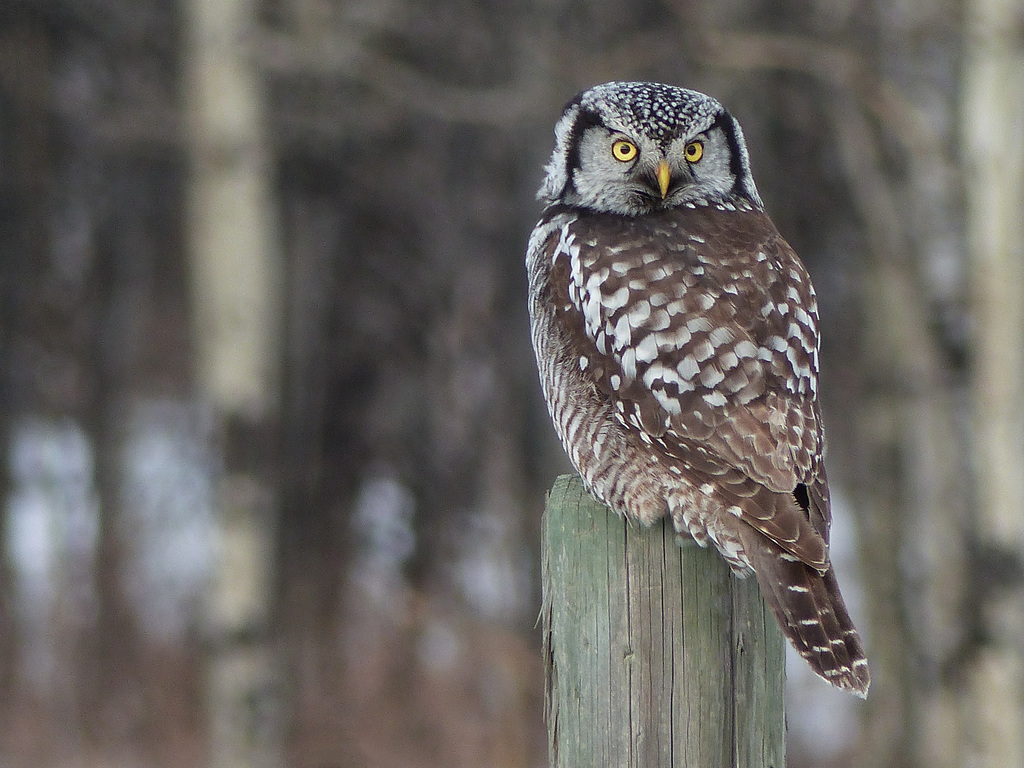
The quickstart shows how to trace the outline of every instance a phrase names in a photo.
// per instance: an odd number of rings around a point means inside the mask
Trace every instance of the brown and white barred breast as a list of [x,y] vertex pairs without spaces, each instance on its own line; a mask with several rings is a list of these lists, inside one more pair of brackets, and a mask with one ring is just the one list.
[[864,696],[869,682],[864,653],[837,586],[828,555],[830,506],[822,453],[824,440],[817,400],[818,341],[816,300],[804,267],[761,209],[750,206],[683,206],[638,217],[584,211],[555,204],[548,208],[532,234],[527,258],[532,336],[545,398],[559,438],[589,491],[617,512],[648,525],[668,514],[676,527],[705,547],[710,540],[738,573],[755,572],[769,604],[792,643],[818,673],[836,685]]

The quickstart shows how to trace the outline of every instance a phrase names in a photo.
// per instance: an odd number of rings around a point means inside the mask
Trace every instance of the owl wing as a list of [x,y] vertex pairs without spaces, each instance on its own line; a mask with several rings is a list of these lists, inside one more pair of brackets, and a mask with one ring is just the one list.
[[819,569],[827,566],[829,502],[820,456],[823,438],[816,398],[817,318],[813,291],[803,266],[763,213],[684,208],[634,219],[598,214],[578,216],[558,232],[552,274],[553,291],[562,294],[562,320],[578,340],[580,363],[603,395],[614,401],[617,418],[628,428],[639,430],[643,439],[743,501],[740,517],[799,559]]

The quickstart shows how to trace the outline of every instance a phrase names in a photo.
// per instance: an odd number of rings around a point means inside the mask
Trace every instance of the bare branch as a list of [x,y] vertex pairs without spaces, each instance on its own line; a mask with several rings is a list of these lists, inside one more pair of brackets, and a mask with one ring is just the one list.
[[868,58],[854,51],[842,47],[820,43],[812,39],[790,35],[755,34],[729,31],[707,30],[695,40],[700,47],[698,54],[715,66],[745,70],[768,69],[799,72],[825,80],[857,99],[900,141],[902,149],[913,156],[916,162],[933,163],[946,155],[946,144],[933,125],[896,84],[878,74]]
[[552,100],[544,78],[514,79],[509,84],[491,88],[467,88],[433,78],[391,56],[373,50],[369,43],[348,37],[325,40],[314,46],[305,41],[300,44],[284,36],[267,36],[259,46],[261,66],[278,75],[310,75],[334,78],[341,77],[355,80],[373,90],[386,99],[409,110],[448,121],[489,126],[506,126],[511,122],[529,121],[549,114]]

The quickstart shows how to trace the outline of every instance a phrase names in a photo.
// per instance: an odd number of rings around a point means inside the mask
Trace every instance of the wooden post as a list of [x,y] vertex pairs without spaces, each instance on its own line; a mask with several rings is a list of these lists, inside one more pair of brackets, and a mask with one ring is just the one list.
[[736,578],[718,554],[681,539],[663,522],[649,529],[627,522],[590,497],[576,476],[560,476],[550,494],[544,519],[542,552],[544,645],[547,668],[547,715],[550,768],[588,768],[599,765],[620,768],[785,768],[785,662],[784,637],[761,597],[755,578]]

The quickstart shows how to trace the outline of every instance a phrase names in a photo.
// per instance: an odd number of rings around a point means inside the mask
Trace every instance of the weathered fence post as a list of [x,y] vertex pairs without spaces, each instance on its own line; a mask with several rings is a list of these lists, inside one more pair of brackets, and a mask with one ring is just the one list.
[[547,708],[551,768],[785,768],[784,639],[762,599],[755,578],[737,579],[716,552],[699,548],[691,541],[679,543],[670,523],[648,529],[628,523],[589,496],[576,476],[562,476],[557,480],[548,499],[543,528],[544,641],[548,675]]

